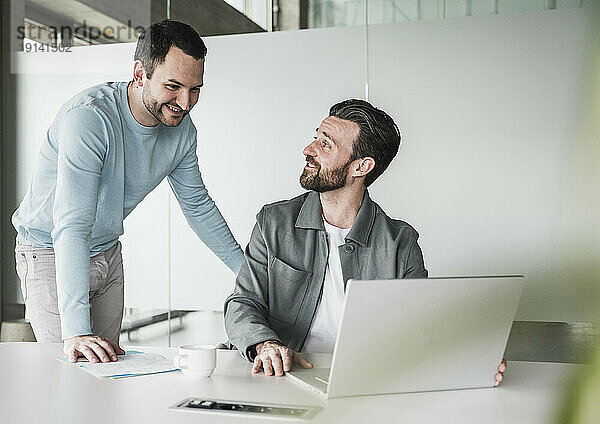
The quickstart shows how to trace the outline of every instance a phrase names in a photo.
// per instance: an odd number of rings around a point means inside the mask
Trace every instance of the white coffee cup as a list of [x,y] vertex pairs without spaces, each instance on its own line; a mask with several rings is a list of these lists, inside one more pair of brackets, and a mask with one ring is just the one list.
[[212,345],[187,345],[179,347],[179,353],[175,356],[173,361],[175,366],[181,370],[184,375],[192,377],[210,377],[216,367],[216,346]]

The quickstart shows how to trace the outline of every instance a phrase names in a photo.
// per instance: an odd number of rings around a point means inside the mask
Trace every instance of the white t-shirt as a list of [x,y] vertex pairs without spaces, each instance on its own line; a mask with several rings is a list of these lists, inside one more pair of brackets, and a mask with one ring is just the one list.
[[338,247],[345,244],[345,238],[351,229],[342,229],[331,225],[324,220],[325,229],[329,237],[329,252],[325,275],[323,290],[310,330],[302,350],[302,352],[313,353],[333,353],[334,346],[342,311],[345,294],[343,277]]

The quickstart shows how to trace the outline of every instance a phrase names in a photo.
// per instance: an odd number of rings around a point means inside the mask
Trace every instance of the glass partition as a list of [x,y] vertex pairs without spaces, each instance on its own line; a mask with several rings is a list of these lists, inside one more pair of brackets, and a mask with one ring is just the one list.
[[[11,259],[15,235],[9,219],[25,192],[33,172],[41,138],[62,102],[83,89],[108,80],[129,80],[134,43],[144,26],[167,17],[189,23],[210,45],[206,71],[207,87],[191,116],[199,130],[199,162],[209,190],[243,248],[247,244],[257,205],[295,194],[287,186],[266,173],[259,176],[271,184],[272,195],[259,196],[250,188],[237,190],[232,182],[223,181],[219,161],[228,154],[228,166],[241,168],[250,166],[239,152],[214,149],[214,144],[245,139],[231,130],[243,126],[248,139],[259,140],[264,129],[258,123],[278,124],[297,152],[312,134],[294,118],[307,113],[314,124],[325,113],[332,100],[344,97],[369,97],[369,91],[384,103],[397,101],[383,82],[398,76],[398,69],[410,69],[401,56],[392,59],[382,46],[391,45],[398,27],[386,29],[385,25],[409,21],[443,19],[585,6],[586,1],[547,0],[226,0],[103,1],[81,0],[12,0],[10,40],[13,50],[22,52],[11,59],[10,86],[15,88],[16,105],[3,106],[5,116],[13,117],[14,128],[3,128],[3,223],[3,257]],[[224,299],[233,289],[233,276],[212,254],[204,249],[180,214],[178,205],[165,181],[126,219],[123,241],[126,293],[122,340],[126,344],[178,345],[189,343],[212,343],[226,340],[221,311]],[[2,313],[4,319],[23,314],[20,286],[11,260],[4,260]],[[288,31],[273,38],[250,38],[241,34]],[[277,172],[287,176],[287,161],[271,164]],[[115,50],[89,50],[89,46],[123,44]],[[273,155],[289,154],[281,146],[274,146]],[[221,128],[211,127],[219,118],[228,124]],[[70,56],[58,48],[80,49]],[[215,141],[211,132],[229,135]],[[255,147],[244,145],[249,158]],[[237,219],[241,203],[245,217]],[[434,84],[433,77],[419,84]],[[215,37],[239,34],[237,38]],[[286,108],[296,113],[280,114]],[[426,52],[412,52],[416,57]],[[418,89],[412,93],[418,100]]]

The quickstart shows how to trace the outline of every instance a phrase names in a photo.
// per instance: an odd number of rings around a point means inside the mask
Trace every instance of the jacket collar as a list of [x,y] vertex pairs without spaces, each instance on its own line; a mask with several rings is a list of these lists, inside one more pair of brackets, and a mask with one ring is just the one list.
[[[362,245],[366,245],[375,220],[376,208],[375,203],[371,200],[367,190],[365,190],[364,197],[356,218],[346,238],[354,241]],[[306,229],[325,230],[323,222],[322,205],[321,205],[319,193],[312,191],[307,194],[296,220],[295,227]]]
[[295,223],[296,228],[325,230],[323,222],[322,211],[322,205],[321,205],[319,193],[311,190],[306,196]]

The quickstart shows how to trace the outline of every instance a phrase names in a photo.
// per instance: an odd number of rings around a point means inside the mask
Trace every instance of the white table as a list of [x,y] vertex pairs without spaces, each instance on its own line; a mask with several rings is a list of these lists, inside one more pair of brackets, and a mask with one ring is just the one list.
[[[243,360],[237,351],[218,351],[218,367],[213,377],[206,379],[189,379],[178,372],[113,380],[98,379],[82,370],[56,360],[62,353],[62,344],[12,343],[0,343],[0,422],[13,424],[24,423],[38,424],[55,423],[65,424],[156,423],[233,423],[260,422],[260,419],[168,410],[168,407],[188,397],[218,398],[240,401],[324,406],[323,410],[309,422],[316,423],[471,423],[507,423],[546,424],[551,422],[560,403],[566,383],[577,365],[522,362],[509,362],[504,381],[499,388],[347,398],[325,401],[298,386],[285,377],[277,378],[250,374],[251,365]],[[174,348],[129,347],[172,357],[177,352]],[[279,422],[273,419],[262,419],[267,422]]]

